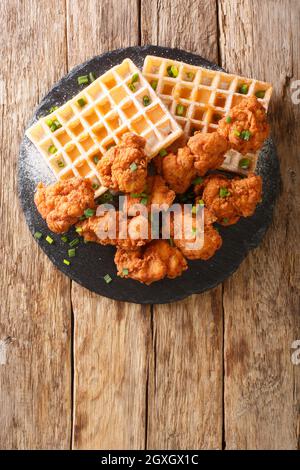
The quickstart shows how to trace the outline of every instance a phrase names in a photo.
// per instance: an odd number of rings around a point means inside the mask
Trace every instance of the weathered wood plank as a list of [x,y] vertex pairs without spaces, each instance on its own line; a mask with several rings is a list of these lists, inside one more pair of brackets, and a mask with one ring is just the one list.
[[12,1],[0,3],[1,27],[0,53],[3,58],[0,75],[0,105],[1,113],[0,126],[1,144],[0,157],[0,207],[2,224],[0,250],[1,265],[0,278],[1,303],[0,310],[0,337],[1,349],[0,372],[0,398],[1,402],[0,425],[0,449],[30,449],[45,448],[66,449],[70,447],[71,425],[70,317],[70,282],[56,270],[34,242],[27,228],[17,199],[16,172],[19,145],[25,126],[37,103],[55,81],[66,73],[65,26],[64,0],[57,0],[55,6],[55,22],[48,20],[53,17],[53,7],[48,0]]
[[[148,402],[148,420],[147,447],[153,449],[166,449],[221,448],[222,442],[222,288],[220,287],[206,294],[192,297],[184,301],[168,305],[154,307]],[[141,26],[142,42],[177,47],[195,52],[214,61],[218,61],[217,38],[217,18],[215,1],[159,1],[141,0]]]
[[[93,448],[108,449],[144,449],[145,437],[146,384],[148,361],[148,339],[150,320],[149,309],[137,305],[114,302],[90,293],[76,284],[72,285],[72,297],[75,327],[74,334],[75,367],[74,390],[74,426],[73,447],[79,449]],[[68,1],[68,47],[69,67],[74,66],[90,56],[120,47],[130,46],[138,43],[138,19],[137,2],[133,0],[127,2],[111,1],[72,1]],[[82,16],[82,11],[89,12]]]
[[300,76],[300,35],[299,31],[300,17],[300,5],[298,1],[238,1],[221,0],[219,14],[222,64],[229,72],[236,72],[266,80],[274,84],[274,96],[270,115],[280,157],[283,189],[277,204],[273,223],[262,245],[250,255],[233,277],[225,285],[224,295],[225,343],[225,431],[226,449],[296,449],[299,441],[300,368],[291,362],[291,343],[300,336],[299,307],[299,234],[299,199],[300,169],[299,154],[300,134],[299,130],[300,106],[292,103],[290,84]]

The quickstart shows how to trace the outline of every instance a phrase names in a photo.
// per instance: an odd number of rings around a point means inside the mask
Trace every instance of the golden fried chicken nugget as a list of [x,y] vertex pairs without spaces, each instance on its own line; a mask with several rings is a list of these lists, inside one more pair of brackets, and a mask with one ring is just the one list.
[[237,211],[241,216],[246,217],[253,215],[254,212],[257,205],[261,200],[262,196],[262,178],[254,174],[249,174],[248,178],[240,179],[233,179],[231,185],[234,205]]
[[176,196],[175,192],[169,188],[163,178],[159,174],[154,176],[148,176],[147,178],[146,185],[142,193],[132,193],[126,196],[125,206],[124,210],[130,213],[134,208],[136,204],[142,204],[148,209],[146,210],[151,210],[151,206],[154,204],[160,206],[161,210],[167,209],[171,206]]
[[62,233],[67,232],[72,225],[74,225],[83,214],[86,209],[95,207],[94,196],[94,190],[90,181],[86,179],[78,178],[73,178],[65,181],[59,181],[46,187],[41,183],[39,183],[34,197],[34,201],[39,212],[46,222],[50,230],[56,233]]
[[269,135],[270,129],[267,120],[266,111],[262,105],[255,96],[251,96],[251,97],[243,99],[239,104],[231,109],[228,116],[220,119],[217,132],[229,142],[230,148],[232,148],[244,155],[248,153],[255,152],[259,150]]
[[194,158],[194,167],[196,170],[198,175],[203,176],[210,170],[218,168],[223,163],[225,156],[225,154],[229,147],[227,140],[217,132],[209,133],[196,132],[189,140],[187,144]]
[[169,243],[165,240],[155,240],[145,247],[135,251],[129,251],[119,248],[117,250],[115,257],[115,261],[118,271],[119,276],[127,278],[131,278],[148,285],[165,277],[174,278],[180,276],[183,271],[187,269],[187,262],[179,250],[175,247],[171,247]]
[[127,133],[122,136],[121,142],[117,145],[109,149],[97,164],[97,168],[100,174],[102,182],[105,186],[111,189],[128,193],[135,192],[142,192],[146,183],[148,159],[144,151],[144,149],[146,142],[144,138],[131,133]]
[[194,166],[194,157],[188,147],[183,147],[178,150],[177,154],[170,153],[163,157],[158,157],[161,158],[160,164],[161,174],[164,179],[169,186],[175,193],[182,194],[188,189],[197,174],[196,170]]

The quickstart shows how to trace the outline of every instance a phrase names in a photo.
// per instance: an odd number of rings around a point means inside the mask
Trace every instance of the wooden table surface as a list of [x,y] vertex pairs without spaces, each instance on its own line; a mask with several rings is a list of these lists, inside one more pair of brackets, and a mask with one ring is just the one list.
[[[293,104],[291,95],[295,80],[300,79],[300,0],[77,0],[1,0],[0,5],[1,37],[0,46],[2,61],[0,72],[1,182],[0,360],[0,449],[295,449],[300,446],[299,427],[300,366],[291,359],[295,340],[300,339],[299,264],[300,104]],[[19,145],[26,125],[36,106],[52,85],[70,69],[90,57],[120,47],[149,43],[182,48],[197,53],[221,65],[228,71],[273,82],[274,88],[270,117],[281,165],[282,189],[276,208],[272,225],[260,247],[252,252],[232,277],[213,290],[170,305],[144,306],[115,302],[91,293],[70,280],[56,270],[31,237],[19,205],[16,180]]]

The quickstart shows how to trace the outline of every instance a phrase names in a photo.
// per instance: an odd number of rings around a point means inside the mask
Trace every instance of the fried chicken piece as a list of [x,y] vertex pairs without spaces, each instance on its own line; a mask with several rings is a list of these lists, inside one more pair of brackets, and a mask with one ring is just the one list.
[[248,153],[255,152],[260,149],[267,138],[270,131],[265,109],[255,96],[251,96],[251,97],[243,99],[239,104],[231,109],[229,115],[220,120],[219,123],[217,132],[228,140],[230,147],[244,155]]
[[64,181],[59,181],[45,188],[44,183],[39,183],[34,198],[35,205],[51,231],[57,233],[62,233],[67,232],[72,225],[74,225],[83,214],[86,209],[95,207],[94,196],[94,190],[90,181],[86,179],[78,178],[74,178]]
[[208,133],[197,132],[189,139],[187,144],[194,158],[194,167],[198,175],[203,176],[210,170],[218,168],[223,163],[225,156],[225,154],[229,147],[227,140],[218,132]]
[[182,194],[188,189],[197,174],[196,170],[194,166],[194,157],[191,152],[189,148],[185,146],[185,147],[179,149],[177,154],[170,153],[163,157],[158,157],[162,160],[158,163],[155,164],[161,167],[161,174],[164,179],[169,186],[175,193]]
[[231,187],[232,181],[224,176],[220,175],[211,175],[205,179],[203,184],[204,188],[202,199],[209,210],[214,213],[217,218],[219,223],[223,225],[231,225],[236,223],[240,217],[236,210],[233,200]]
[[262,195],[262,178],[254,174],[249,174],[248,178],[240,179],[233,179],[231,185],[233,197],[233,202],[236,209],[241,216],[246,217],[253,215],[257,205],[261,201]]
[[146,244],[150,239],[150,229],[148,225],[148,218],[146,218],[141,215],[130,218],[125,217],[125,214],[112,211],[100,216],[94,216],[79,222],[76,227],[80,229],[79,234],[87,241],[91,241],[103,245],[115,245],[128,250],[133,250]]
[[100,174],[103,184],[107,187],[111,189],[128,193],[137,192],[142,192],[146,183],[148,159],[144,151],[144,149],[146,142],[144,138],[131,133],[127,133],[122,136],[121,143],[109,149],[97,164],[97,168]]
[[206,206],[217,218],[219,223],[223,225],[231,225],[237,222],[241,216],[247,217],[253,214],[258,203],[261,199],[262,191],[262,182],[261,177],[254,174],[250,174],[247,178],[239,179],[241,178],[227,179],[226,177],[218,175],[210,175],[204,182],[204,189],[202,198]]
[[183,271],[187,269],[187,263],[183,255],[176,247],[172,247],[166,240],[154,240],[144,248],[134,251],[128,251],[118,248],[115,257],[115,261],[118,271],[119,276],[127,278],[131,278],[148,285],[165,277],[172,278],[172,279],[181,275]]
[[[161,209],[168,209],[172,204],[176,196],[175,192],[169,188],[163,178],[159,174],[154,176],[148,176],[145,188],[142,194],[135,194],[127,195],[126,202],[125,210],[130,214],[136,204],[143,204],[150,211],[152,204],[159,205]],[[131,215],[136,215],[132,213]]]
[[[199,227],[197,227],[197,219],[191,212],[183,213],[182,211],[182,217],[181,221],[175,217],[173,223],[172,232],[175,244],[187,259],[194,260],[199,259],[206,260],[212,257],[215,253],[222,245],[222,239],[217,230],[211,225],[216,221],[216,217],[209,211],[205,207],[204,212],[204,230],[199,233]],[[190,246],[197,241],[200,247]],[[196,232],[199,238],[198,241],[196,239]]]

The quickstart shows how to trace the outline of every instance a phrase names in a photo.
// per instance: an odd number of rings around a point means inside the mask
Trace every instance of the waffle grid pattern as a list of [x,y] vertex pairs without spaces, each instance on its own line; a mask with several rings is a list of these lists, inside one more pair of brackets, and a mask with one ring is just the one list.
[[[143,74],[150,84],[155,88],[158,95],[165,104],[183,130],[186,140],[196,131],[213,132],[217,129],[219,120],[228,114],[231,108],[238,104],[243,98],[255,95],[258,91],[265,96],[258,98],[267,111],[272,92],[272,87],[269,83],[190,65],[185,63],[154,56],[147,56],[144,61]],[[230,171],[245,174],[255,169],[258,153],[244,156],[231,149],[227,154],[224,162],[221,168]],[[240,158],[247,158],[251,161],[249,167],[246,171],[240,168]],[[175,66],[175,77],[170,75],[172,66]],[[242,86],[245,93],[240,93]]]
[[[145,137],[147,141],[145,151],[150,158],[155,155],[163,148],[167,147],[182,135],[182,130],[138,69],[130,59],[125,59],[122,63],[114,67],[94,81],[61,107],[41,119],[27,130],[26,134],[43,156],[58,179],[63,180],[76,176],[90,178],[97,189],[96,196],[102,194],[106,189],[101,183],[101,179],[96,167],[97,162],[111,146],[119,143],[123,134],[130,131]],[[49,126],[49,122],[58,122],[61,126],[52,132]],[[138,78],[134,83],[134,91],[129,88],[134,74],[138,74]],[[149,104],[145,105],[144,100],[145,95]]]

